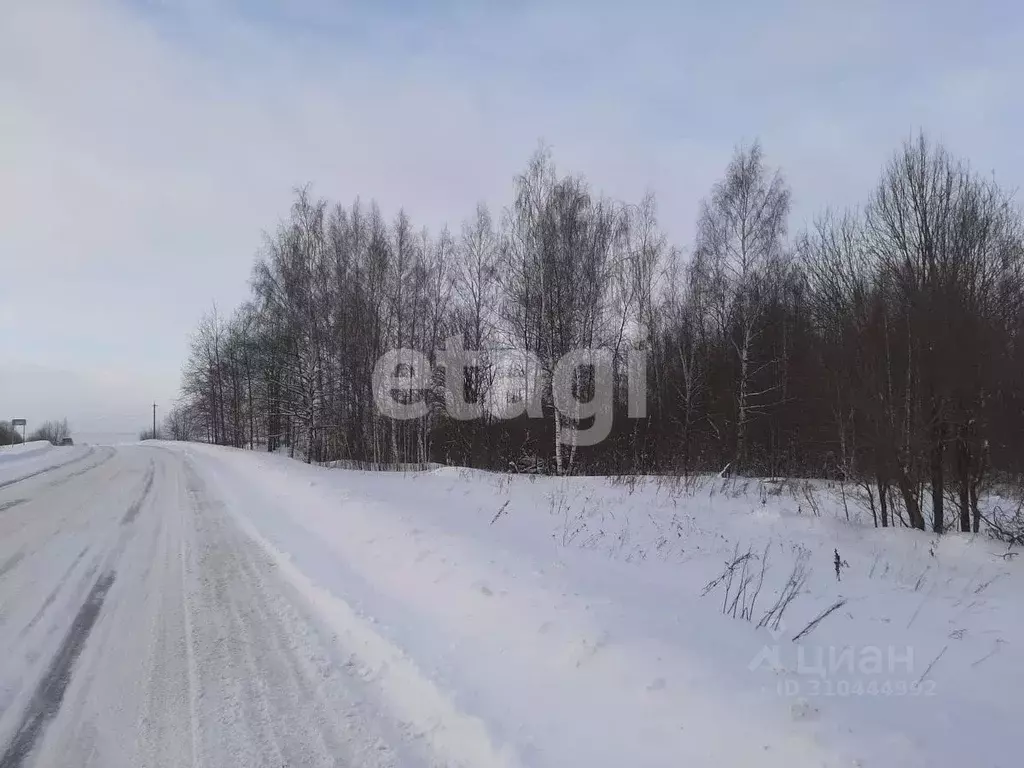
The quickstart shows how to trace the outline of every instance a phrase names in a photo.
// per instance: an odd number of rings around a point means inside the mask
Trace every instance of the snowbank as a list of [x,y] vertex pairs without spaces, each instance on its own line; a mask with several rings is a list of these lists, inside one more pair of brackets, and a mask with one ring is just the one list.
[[[448,468],[408,475],[326,470],[275,457],[203,446],[177,446],[204,459],[198,463],[295,582],[322,614],[335,616],[337,636],[369,679],[378,679],[427,742],[437,739],[449,764],[497,763],[546,766],[777,765],[951,766],[1016,764],[1017,691],[1024,682],[1024,660],[1013,648],[1024,640],[1021,570],[1004,548],[983,538],[867,528],[856,500],[823,483],[768,483],[702,478],[685,481],[507,476]],[[474,751],[460,760],[450,743],[458,733],[470,733]],[[792,602],[771,610],[795,583]]]
[[46,441],[36,441],[21,445],[0,448],[0,488],[38,476],[71,462],[76,461],[88,455],[91,449],[79,446],[63,447],[56,447]]
[[50,450],[54,447],[49,441],[33,441],[16,445],[4,446],[0,446],[0,462],[5,462],[19,460]]

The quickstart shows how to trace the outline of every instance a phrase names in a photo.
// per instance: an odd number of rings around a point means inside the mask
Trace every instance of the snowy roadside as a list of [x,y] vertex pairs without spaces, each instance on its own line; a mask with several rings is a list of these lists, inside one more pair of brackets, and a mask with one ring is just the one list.
[[[584,765],[911,765],[1005,764],[1015,716],[1013,702],[994,693],[1024,683],[1024,667],[1010,649],[1023,636],[1019,570],[987,542],[857,528],[826,517],[797,516],[794,500],[714,485],[676,494],[655,483],[615,484],[603,479],[532,479],[445,469],[407,475],[324,470],[273,456],[192,445],[175,447],[204,460],[195,463],[322,612],[336,617],[353,657],[370,678],[378,676],[407,719],[448,758],[469,764]],[[753,621],[722,615],[723,585],[701,595],[735,553],[770,555],[759,603],[748,607]],[[777,598],[800,559],[810,568],[806,582],[776,631],[755,625]],[[793,644],[792,638],[831,605],[846,602]],[[834,550],[842,552],[841,583],[831,571]],[[978,734],[977,741],[959,738],[959,726]],[[459,745],[471,743],[478,751],[460,756]]]
[[20,461],[42,452],[50,450],[54,447],[49,441],[43,440],[39,440],[20,444],[0,446],[0,464],[15,461]]
[[0,447],[0,488],[56,468],[89,455],[92,449],[85,447],[56,447],[47,441],[35,441],[24,444]]

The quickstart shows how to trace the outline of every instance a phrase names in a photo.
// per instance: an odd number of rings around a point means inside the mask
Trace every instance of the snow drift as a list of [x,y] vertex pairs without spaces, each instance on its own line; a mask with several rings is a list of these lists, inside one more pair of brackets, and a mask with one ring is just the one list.
[[876,766],[1011,765],[1017,712],[1012,693],[1024,680],[1024,661],[1012,650],[1024,633],[1020,570],[1004,546],[981,537],[873,529],[857,524],[864,512],[823,483],[772,483],[699,478],[686,481],[645,478],[539,478],[447,469],[402,474],[328,470],[273,456],[202,446],[174,446],[192,457],[248,529],[277,558],[283,572],[331,624],[352,662],[374,680],[411,725],[451,765],[865,765]]

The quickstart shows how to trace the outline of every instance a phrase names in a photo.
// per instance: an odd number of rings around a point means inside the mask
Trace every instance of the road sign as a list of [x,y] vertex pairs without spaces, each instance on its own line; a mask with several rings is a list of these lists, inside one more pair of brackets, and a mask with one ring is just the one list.
[[12,426],[25,426],[27,422],[26,423],[26,419],[12,419],[11,422]]

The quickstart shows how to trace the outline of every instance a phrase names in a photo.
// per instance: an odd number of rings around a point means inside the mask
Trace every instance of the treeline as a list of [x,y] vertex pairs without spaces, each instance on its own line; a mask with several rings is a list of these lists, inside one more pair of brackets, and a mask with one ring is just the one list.
[[[252,298],[227,318],[213,312],[200,322],[184,372],[181,402],[164,425],[170,437],[297,453],[308,461],[442,462],[486,468],[575,473],[723,471],[742,474],[840,477],[863,484],[880,525],[978,528],[978,489],[993,473],[1024,470],[1024,227],[1012,195],[923,137],[905,143],[886,166],[861,210],[823,214],[810,232],[789,233],[790,191],[781,172],[767,166],[758,145],[740,149],[702,205],[693,243],[686,251],[666,241],[653,196],[634,204],[600,197],[581,177],[558,174],[548,154],[540,151],[514,183],[512,200],[497,221],[481,204],[456,232],[417,230],[404,211],[388,221],[372,202],[344,207],[298,192],[289,217],[267,241],[251,276]],[[464,376],[464,397],[499,410],[538,396],[542,417],[452,419],[436,368],[423,418],[398,421],[382,416],[374,405],[373,368],[383,354],[398,347],[419,350],[435,365],[435,354],[453,334],[482,357]],[[550,382],[556,363],[569,350],[608,349],[614,363],[616,399],[612,434],[595,446],[562,445],[558,437],[570,421],[553,407]],[[637,349],[646,355],[646,419],[630,419],[626,409],[627,360]],[[573,378],[581,400],[594,391],[584,369]],[[536,373],[522,364],[524,351],[539,363]]]
[[[71,430],[66,418],[59,420],[53,420],[45,422],[28,435],[27,442],[40,441],[48,441],[58,446],[63,440],[71,435]],[[23,443],[21,434],[8,421],[0,421],[0,445],[14,445]]]
[[62,419],[46,421],[32,432],[29,436],[29,441],[48,441],[55,445],[59,445],[67,438],[71,437],[71,429],[66,417]]
[[22,444],[22,435],[7,421],[0,421],[0,446]]

